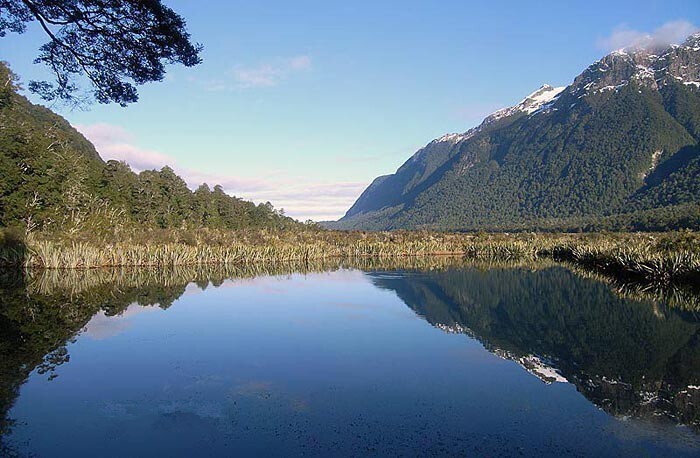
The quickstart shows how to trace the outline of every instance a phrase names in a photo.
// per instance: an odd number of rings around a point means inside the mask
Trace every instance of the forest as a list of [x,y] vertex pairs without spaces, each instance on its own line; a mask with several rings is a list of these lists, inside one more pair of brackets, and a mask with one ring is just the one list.
[[211,228],[225,230],[252,228],[290,229],[301,225],[268,203],[258,205],[229,195],[218,184],[211,188],[205,183],[192,192],[183,179],[167,166],[159,170],[146,170],[136,173],[124,162],[102,160],[92,144],[79,133],[64,119],[44,107],[31,103],[19,93],[19,82],[5,63],[0,63],[0,81],[8,81],[0,89],[0,164],[0,227],[11,228],[20,233],[47,232],[59,235],[81,233],[94,236],[109,235],[117,237],[120,232],[131,230]]
[[[693,71],[699,68],[700,35],[694,35],[678,46],[658,51],[658,59],[641,50],[625,54],[611,54],[592,64],[548,104],[531,113],[512,107],[505,114],[493,113],[478,126],[460,134],[452,134],[434,140],[414,154],[393,174],[379,177],[369,186],[343,218],[330,225],[335,228],[378,230],[406,229],[515,231],[520,230],[581,231],[651,231],[700,228],[700,94]],[[654,77],[645,78],[640,72],[643,67]]]

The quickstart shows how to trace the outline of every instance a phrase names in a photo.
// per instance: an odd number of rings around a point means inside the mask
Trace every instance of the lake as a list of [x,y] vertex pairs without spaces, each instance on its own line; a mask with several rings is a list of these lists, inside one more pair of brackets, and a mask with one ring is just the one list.
[[645,294],[555,265],[470,265],[455,261],[415,262],[411,266],[335,265],[315,269],[279,267],[249,271],[180,269],[29,273],[5,272],[0,276],[2,300],[0,307],[0,401],[3,456],[244,456],[449,455],[700,456],[700,321],[692,297]]

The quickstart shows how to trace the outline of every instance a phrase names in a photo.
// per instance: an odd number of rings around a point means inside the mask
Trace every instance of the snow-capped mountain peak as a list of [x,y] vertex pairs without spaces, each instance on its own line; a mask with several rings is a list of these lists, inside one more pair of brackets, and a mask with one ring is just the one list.
[[529,114],[535,112],[554,100],[566,87],[553,87],[547,84],[545,84],[536,91],[529,95],[517,105],[521,110],[526,112]]
[[572,85],[572,92],[579,98],[592,94],[610,91],[617,91],[632,82],[651,89],[656,90],[672,81],[694,86],[700,85],[700,65],[698,61],[698,54],[700,50],[700,32],[688,37],[682,44],[663,47],[652,43],[647,46],[640,45],[617,50],[602,58],[587,68],[582,74],[577,77]]
[[547,84],[543,84],[540,88],[530,94],[522,100],[516,105],[499,110],[486,117],[482,123],[478,126],[470,129],[463,133],[448,133],[432,141],[433,144],[442,143],[446,143],[455,144],[462,141],[467,140],[479,132],[486,126],[500,119],[519,113],[533,114],[543,109],[548,108],[566,87],[553,87]]
[[[546,83],[513,106],[501,109],[487,116],[480,125],[462,133],[450,133],[432,141],[431,144],[444,144],[448,147],[467,140],[495,122],[519,114],[534,115],[558,109],[553,107],[564,90],[578,99],[591,94],[602,93],[609,91],[617,91],[632,82],[648,88],[656,89],[672,80],[686,85],[700,88],[700,66],[697,62],[697,56],[700,51],[700,32],[688,37],[682,44],[664,47],[641,46],[624,48],[614,51],[591,65],[567,87],[553,87]],[[420,150],[416,156],[420,157],[424,151]]]
[[520,112],[531,114],[549,106],[559,95],[566,87],[553,87],[547,84],[544,84],[517,104],[513,106],[499,110],[493,113],[485,119],[482,125],[489,124],[493,122],[510,116]]

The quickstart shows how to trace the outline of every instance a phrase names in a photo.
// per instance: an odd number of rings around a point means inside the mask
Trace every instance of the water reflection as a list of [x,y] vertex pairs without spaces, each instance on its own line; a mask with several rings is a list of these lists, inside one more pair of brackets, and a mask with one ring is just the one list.
[[[31,373],[52,379],[61,365],[70,363],[69,346],[80,336],[108,340],[128,331],[131,321],[140,315],[168,309],[178,298],[207,289],[225,286],[233,280],[270,275],[289,275],[296,272],[322,272],[350,268],[362,270],[374,286],[393,293],[428,323],[446,332],[466,334],[479,340],[488,351],[513,361],[545,383],[569,382],[592,403],[619,418],[638,418],[652,424],[663,422],[689,425],[697,431],[700,424],[700,321],[693,310],[698,299],[689,292],[647,291],[634,285],[623,285],[581,274],[550,262],[534,265],[467,265],[455,258],[415,258],[400,260],[362,260],[351,264],[336,262],[318,264],[258,266],[255,270],[232,268],[123,269],[68,272],[0,272],[0,438],[12,430],[10,410]],[[308,410],[310,400],[300,394],[283,396],[271,381],[252,379],[228,388],[227,395],[241,404],[267,409],[271,400],[283,406],[290,419]],[[162,429],[175,431],[183,424],[206,431],[216,420],[232,413],[223,412],[215,397],[190,409],[179,405],[159,406],[168,413],[160,418]],[[115,402],[104,408],[114,415],[137,415],[145,406]],[[193,386],[200,390],[222,384],[214,375],[198,374]],[[347,310],[346,319],[368,304],[340,300],[335,304]],[[197,413],[197,419],[187,417],[191,409]],[[315,317],[294,317],[300,326],[302,320]]]
[[581,277],[561,266],[541,270],[501,269],[480,270],[471,268],[404,275],[369,274],[377,286],[395,291],[405,303],[432,324],[448,332],[465,333],[478,339],[489,351],[516,362],[546,383],[569,381],[592,402],[618,417],[631,416],[689,424],[697,428],[700,422],[700,323],[693,312],[666,308],[651,300],[629,300],[614,293],[606,284]]

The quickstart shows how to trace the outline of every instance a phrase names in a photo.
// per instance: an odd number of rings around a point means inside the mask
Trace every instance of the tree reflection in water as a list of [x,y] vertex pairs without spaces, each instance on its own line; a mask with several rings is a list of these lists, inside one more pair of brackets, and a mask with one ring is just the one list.
[[71,360],[66,345],[77,337],[94,315],[118,316],[130,306],[156,306],[166,309],[194,283],[200,288],[217,287],[228,279],[322,271],[350,268],[363,270],[376,287],[393,291],[412,309],[429,323],[448,332],[464,333],[479,339],[487,350],[515,361],[547,383],[565,380],[572,383],[593,403],[615,416],[630,416],[688,424],[697,429],[700,423],[700,322],[696,314],[698,298],[695,292],[651,289],[643,285],[627,285],[573,271],[550,262],[535,264],[468,264],[456,258],[366,259],[297,264],[260,265],[256,268],[216,267],[181,267],[164,270],[134,268],[84,271],[0,272],[0,436],[8,432],[13,422],[6,416],[18,395],[20,387],[34,370],[53,378],[56,367]]

